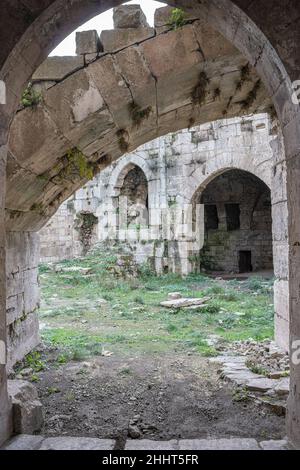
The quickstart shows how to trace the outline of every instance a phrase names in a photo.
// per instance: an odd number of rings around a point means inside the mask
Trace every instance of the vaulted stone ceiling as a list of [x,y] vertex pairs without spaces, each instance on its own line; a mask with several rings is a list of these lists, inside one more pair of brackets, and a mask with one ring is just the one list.
[[[199,20],[192,20],[189,24],[175,31],[162,29],[138,43],[110,53],[103,53],[80,66],[76,63],[73,71],[68,70],[49,84],[54,69],[50,58],[35,75],[43,87],[42,102],[36,106],[19,110],[11,127],[7,176],[7,221],[9,229],[38,230],[51,216],[63,201],[95,174],[128,151],[132,151],[142,144],[161,135],[194,125],[223,118],[271,110],[271,103],[261,81],[242,55],[218,33]],[[69,58],[72,64],[77,58]]]

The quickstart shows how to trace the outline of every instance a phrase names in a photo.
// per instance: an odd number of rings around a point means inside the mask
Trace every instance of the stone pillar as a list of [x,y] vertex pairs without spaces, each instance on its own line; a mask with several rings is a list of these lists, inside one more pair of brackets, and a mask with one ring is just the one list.
[[6,277],[7,301],[6,305],[7,317],[7,367],[9,369],[39,344],[39,329],[37,312],[39,307],[40,294],[38,276],[39,252],[39,237],[36,233],[22,232],[8,232],[6,236],[7,241],[6,246]]
[[[291,368],[290,393],[288,402],[287,423],[288,436],[291,442],[298,448],[300,448],[300,157],[298,148],[298,155],[288,158],[287,167],[288,192],[289,230],[289,299],[290,321],[290,346]],[[300,140],[300,124],[298,129],[295,123],[291,122],[295,127],[291,125],[290,129],[295,131],[289,137],[296,142],[298,130],[298,143]]]
[[275,325],[275,340],[279,347],[286,351],[289,351],[289,331],[290,323],[289,318],[290,314],[289,309],[289,266],[288,221],[287,188],[287,181],[285,155],[283,138],[278,125],[274,123],[276,127],[276,137],[271,142],[271,146],[273,150],[274,160],[273,176],[271,184],[272,206],[272,213],[273,249],[274,271],[275,276],[274,293]]
[[0,446],[10,435],[12,430],[11,405],[7,391],[6,362],[6,284],[5,261],[5,222],[4,215],[5,193],[6,167],[6,147],[1,145],[1,140],[0,142]]

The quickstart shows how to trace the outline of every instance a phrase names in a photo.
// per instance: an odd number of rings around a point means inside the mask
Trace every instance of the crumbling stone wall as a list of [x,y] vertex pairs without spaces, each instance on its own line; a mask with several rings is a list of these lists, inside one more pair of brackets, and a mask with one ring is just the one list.
[[40,256],[38,235],[36,233],[22,232],[9,232],[6,236],[7,240],[6,261],[6,268],[7,278],[6,282],[7,296],[6,308],[7,316],[8,345],[7,343],[8,352],[7,365],[8,369],[21,359],[39,344],[39,331],[37,311],[39,307],[40,293],[39,289],[38,270],[39,260]]
[[202,266],[210,270],[230,272],[246,272],[273,269],[272,234],[271,199],[270,189],[260,180],[249,173],[238,170],[230,170],[216,178],[208,185],[199,198],[201,203],[205,205],[206,211],[206,222],[205,245],[201,253]]

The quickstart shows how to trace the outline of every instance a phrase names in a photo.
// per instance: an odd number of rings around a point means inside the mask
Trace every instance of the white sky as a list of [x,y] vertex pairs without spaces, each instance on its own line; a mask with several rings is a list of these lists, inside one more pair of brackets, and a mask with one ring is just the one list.
[[[97,30],[100,35],[102,30],[113,29],[113,11],[112,9],[104,13],[95,17],[91,20],[84,24],[75,31],[70,35],[59,45],[52,51],[51,56],[55,55],[58,56],[68,56],[75,55],[75,51],[76,47],[75,42],[75,35],[77,30],[78,31]],[[126,3],[127,4],[140,4],[147,18],[149,25],[153,27],[154,19],[154,13],[156,9],[166,5],[160,2],[152,0],[133,0]]]

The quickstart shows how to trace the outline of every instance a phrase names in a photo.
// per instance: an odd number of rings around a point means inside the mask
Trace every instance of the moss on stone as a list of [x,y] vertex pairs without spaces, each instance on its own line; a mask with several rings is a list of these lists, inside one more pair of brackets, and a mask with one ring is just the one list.
[[129,105],[129,110],[131,118],[133,122],[136,127],[139,127],[144,120],[148,118],[152,110],[152,109],[151,105],[146,108],[142,109],[136,102],[132,101]]
[[209,79],[206,73],[204,71],[200,73],[198,81],[192,92],[191,99],[192,97],[192,103],[195,105],[201,105],[204,103],[207,93],[207,87],[209,83]]

